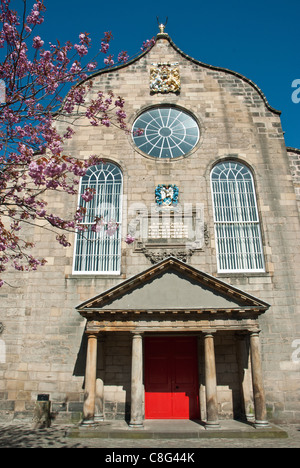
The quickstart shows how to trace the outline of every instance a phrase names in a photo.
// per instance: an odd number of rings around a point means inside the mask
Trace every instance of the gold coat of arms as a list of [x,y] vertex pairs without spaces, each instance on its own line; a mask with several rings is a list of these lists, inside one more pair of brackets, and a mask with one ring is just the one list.
[[152,64],[150,71],[150,91],[154,93],[167,93],[171,92],[175,93],[180,91],[181,84],[180,83],[180,76],[178,63],[158,63],[156,64]]

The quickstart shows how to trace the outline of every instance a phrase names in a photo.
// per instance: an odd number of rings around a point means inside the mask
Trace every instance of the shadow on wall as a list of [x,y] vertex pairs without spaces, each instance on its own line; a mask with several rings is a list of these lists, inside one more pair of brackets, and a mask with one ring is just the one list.
[[73,372],[73,376],[82,377],[86,376],[85,375],[86,362],[87,348],[87,336],[85,332],[84,332],[82,336],[80,347],[77,356]]
[[[104,413],[106,419],[130,419],[131,383],[131,337],[130,333],[124,333],[120,332],[116,333],[111,332],[106,334],[101,334],[102,344],[98,343],[97,372],[97,378],[102,380],[106,388],[105,403]],[[79,377],[85,377],[86,360],[87,350],[87,336],[84,332],[81,341],[74,368],[73,375]],[[82,389],[84,390],[85,384],[84,379]],[[103,355],[100,354],[102,349]]]

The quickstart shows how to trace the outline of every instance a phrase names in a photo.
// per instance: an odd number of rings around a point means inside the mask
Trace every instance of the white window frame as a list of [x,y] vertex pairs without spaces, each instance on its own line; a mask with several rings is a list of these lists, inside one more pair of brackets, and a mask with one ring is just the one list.
[[[81,224],[88,227],[84,232],[77,231],[75,237],[72,274],[77,275],[121,275],[121,269],[122,217],[123,185],[123,175],[121,170],[115,163],[107,162],[89,168],[85,176],[81,178],[80,183],[78,206],[84,206],[87,211]],[[112,221],[118,223],[118,228],[113,235],[108,235],[104,226],[98,233],[91,229],[94,224],[95,227],[95,218],[101,217],[105,223]],[[85,202],[81,195],[89,188],[94,188],[96,192],[93,198],[90,202]]]
[[[213,206],[218,272],[223,273],[254,273],[265,272],[265,265],[261,232],[254,181],[252,174],[248,167],[238,162],[232,161],[224,161],[216,164],[211,172],[211,186]],[[218,173],[218,177],[214,176]]]
[[[200,132],[197,121],[187,112],[181,109],[170,106],[161,106],[151,108],[142,113],[135,121],[133,125],[132,132],[133,141],[139,150],[148,156],[157,159],[174,159],[186,156],[192,151],[199,142]],[[140,129],[144,130],[142,134],[134,134]]]

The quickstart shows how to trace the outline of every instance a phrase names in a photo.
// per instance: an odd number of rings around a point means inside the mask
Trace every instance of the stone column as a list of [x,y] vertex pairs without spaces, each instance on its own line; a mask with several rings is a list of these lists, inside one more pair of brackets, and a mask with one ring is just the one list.
[[214,338],[212,333],[208,332],[204,336],[205,363],[205,376],[206,398],[206,406],[207,412],[206,429],[216,429],[220,428],[218,417],[218,410],[217,389],[216,368],[215,359],[214,342]]
[[141,333],[134,333],[132,341],[132,371],[131,380],[131,418],[129,426],[133,428],[143,428],[143,413],[144,415],[143,405],[143,342]]
[[255,427],[257,428],[268,427],[269,425],[267,419],[266,403],[263,383],[262,366],[260,348],[259,336],[260,330],[258,331],[251,332],[250,337],[250,350],[251,356],[252,374],[253,394],[254,398],[255,416]]
[[199,391],[200,413],[200,420],[205,422],[206,418],[206,402],[205,381],[204,359],[203,357],[204,355],[203,350],[202,335],[198,335],[198,371],[199,387]]
[[94,421],[99,422],[104,421],[104,380],[103,382],[105,369],[104,356],[104,336],[99,336],[98,339],[97,362],[96,388],[95,403],[95,414]]
[[86,362],[85,385],[85,390],[83,412],[83,420],[82,424],[87,425],[94,424],[95,405],[96,383],[97,359],[97,335],[93,334],[88,334],[88,338],[87,357]]
[[254,407],[252,390],[251,365],[249,351],[248,334],[242,333],[237,334],[237,357],[240,380],[241,397],[246,419],[249,422],[253,423],[255,420],[253,410]]

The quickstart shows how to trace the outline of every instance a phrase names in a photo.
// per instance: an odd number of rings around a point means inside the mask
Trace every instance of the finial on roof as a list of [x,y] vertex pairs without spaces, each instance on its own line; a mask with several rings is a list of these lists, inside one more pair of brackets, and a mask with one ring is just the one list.
[[168,20],[168,17],[166,17],[166,19],[165,23],[161,23],[160,24],[159,19],[157,16],[157,20],[160,32],[159,34],[163,35],[167,35],[167,33],[165,33],[165,28],[167,24]]

